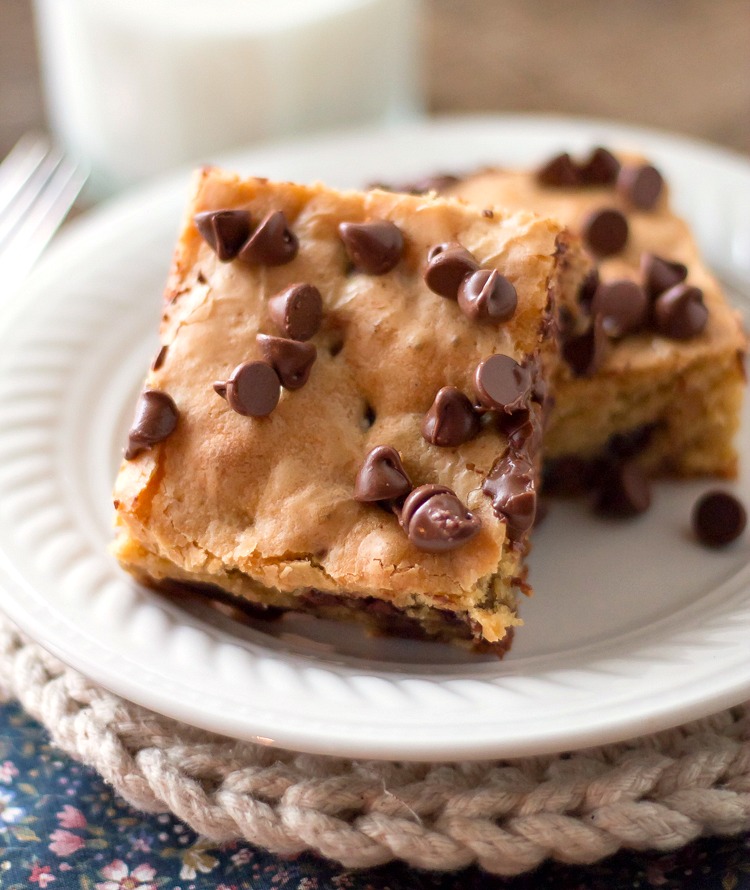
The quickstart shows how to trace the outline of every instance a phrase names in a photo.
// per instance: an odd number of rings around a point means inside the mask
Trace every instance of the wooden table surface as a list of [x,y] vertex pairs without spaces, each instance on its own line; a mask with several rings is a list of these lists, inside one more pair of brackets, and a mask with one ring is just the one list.
[[[611,118],[693,135],[750,153],[750,0],[564,0],[424,0],[425,89],[428,109],[438,112],[495,111],[548,111]],[[45,125],[35,46],[31,0],[0,0],[0,155],[4,154],[25,130]]]

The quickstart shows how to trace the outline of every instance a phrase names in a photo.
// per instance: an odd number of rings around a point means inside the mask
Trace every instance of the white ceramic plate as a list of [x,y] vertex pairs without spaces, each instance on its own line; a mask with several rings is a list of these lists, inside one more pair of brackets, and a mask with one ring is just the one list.
[[[187,612],[136,586],[107,555],[111,518],[110,489],[142,375],[155,348],[160,295],[186,190],[184,174],[94,212],[70,227],[20,294],[0,314],[0,604],[27,632],[69,664],[125,697],[172,717],[226,734],[312,752],[365,757],[441,759],[528,755],[608,742],[657,730],[739,702],[750,695],[750,534],[723,552],[709,552],[690,540],[689,510],[704,484],[659,485],[652,511],[636,521],[615,525],[592,519],[581,505],[557,504],[536,535],[531,574],[537,593],[521,612],[527,621],[506,661],[464,656],[443,645],[369,639],[356,630],[298,618],[251,628],[232,625],[216,616]],[[750,164],[738,156],[685,140],[603,123],[519,117],[438,121],[399,129],[322,138],[238,155],[227,162],[247,173],[349,186],[489,163],[532,164],[561,148],[580,150],[598,143],[641,150],[655,160],[671,181],[678,207],[690,218],[711,264],[746,297],[750,292]],[[750,504],[748,472],[735,487]],[[744,466],[750,466],[747,426],[742,439]]]

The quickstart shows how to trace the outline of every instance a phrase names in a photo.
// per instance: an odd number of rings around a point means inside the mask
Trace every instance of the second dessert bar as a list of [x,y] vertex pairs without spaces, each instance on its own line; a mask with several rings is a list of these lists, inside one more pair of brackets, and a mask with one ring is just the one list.
[[703,261],[687,225],[672,210],[666,182],[658,170],[643,157],[596,149],[580,160],[563,153],[536,170],[485,169],[458,179],[447,177],[435,183],[442,192],[484,207],[521,208],[552,216],[582,237],[594,268],[579,296],[578,304],[563,325],[562,360],[550,381],[554,402],[545,436],[545,459],[559,468],[619,451],[630,452],[647,471],[680,475],[707,474],[732,478],[738,472],[735,442],[745,381],[744,364],[746,340],[738,314],[728,305],[720,286]]

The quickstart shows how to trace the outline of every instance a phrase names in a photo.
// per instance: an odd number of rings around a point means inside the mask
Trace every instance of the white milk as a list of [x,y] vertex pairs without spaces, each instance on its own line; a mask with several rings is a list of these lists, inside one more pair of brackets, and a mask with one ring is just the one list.
[[267,139],[333,127],[403,117],[419,109],[419,69],[418,50],[419,0],[35,0],[43,71],[51,127],[65,145],[92,163],[92,190],[101,196],[186,161],[210,161],[219,152]]

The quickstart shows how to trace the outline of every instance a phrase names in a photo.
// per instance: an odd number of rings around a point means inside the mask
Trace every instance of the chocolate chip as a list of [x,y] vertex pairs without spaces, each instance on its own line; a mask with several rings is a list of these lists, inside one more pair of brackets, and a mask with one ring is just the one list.
[[627,242],[629,231],[627,219],[620,211],[613,208],[602,208],[591,213],[584,222],[582,228],[582,235],[589,248],[599,256],[605,257],[613,255],[621,251]]
[[564,456],[544,461],[543,468],[544,472],[543,487],[545,494],[561,495],[580,495],[590,490],[598,477],[598,461],[574,456]]
[[203,212],[195,215],[193,219],[198,230],[204,239],[214,251],[220,261],[226,262],[235,258],[250,234],[251,224],[250,212],[243,210],[220,210]]
[[214,390],[227,401],[234,411],[244,416],[263,417],[271,413],[278,403],[280,396],[280,378],[270,364],[262,361],[253,361],[240,364],[236,367],[227,381],[214,383]]
[[537,173],[537,179],[541,184],[552,187],[605,186],[614,184],[620,170],[620,163],[614,155],[603,147],[595,147],[583,163],[576,163],[568,153],[559,154],[546,163]]
[[509,414],[525,407],[529,397],[532,383],[529,371],[509,356],[496,353],[480,363],[475,372],[474,382],[477,395],[482,405],[488,409],[499,410]]
[[516,541],[523,537],[533,525],[537,507],[536,484],[536,475],[533,463],[523,454],[519,454],[511,449],[504,455],[496,460],[482,486],[482,491],[491,498],[495,514],[507,524],[509,539]]
[[578,301],[581,306],[586,309],[590,309],[593,298],[600,281],[599,275],[597,267],[593,267],[587,274],[579,287],[578,294]]
[[298,239],[288,227],[284,211],[274,211],[267,214],[240,250],[238,256],[239,260],[251,266],[277,266],[287,264],[296,257],[299,247]]
[[524,453],[528,455],[536,455],[541,447],[543,430],[542,411],[541,407],[532,407],[527,410],[522,410],[510,415],[501,415],[498,419],[498,428],[507,436],[509,444],[515,453]]
[[430,290],[437,294],[450,299],[456,299],[459,287],[464,279],[479,269],[479,264],[470,252],[457,242],[448,242],[433,246],[428,252],[427,261],[424,272],[424,280]]
[[382,275],[392,270],[398,263],[403,253],[404,241],[401,230],[391,221],[378,220],[364,223],[342,222],[338,228],[340,238],[350,259],[357,270],[373,275]]
[[648,318],[649,304],[645,291],[637,284],[629,280],[619,280],[599,284],[592,302],[592,312],[601,317],[602,328],[610,338],[619,338],[639,330],[644,326]]
[[650,210],[654,208],[662,192],[664,183],[661,175],[657,169],[651,165],[647,164],[635,167],[623,167],[620,171],[617,182],[617,186],[619,193],[636,208],[640,210]]
[[517,306],[517,296],[516,289],[510,281],[495,270],[480,269],[462,280],[458,290],[458,304],[462,311],[472,320],[491,323],[502,323],[512,318]]
[[698,540],[706,546],[715,547],[722,547],[737,539],[745,529],[747,520],[746,510],[741,502],[729,493],[717,490],[704,494],[695,505],[692,515],[692,525]]
[[649,253],[642,253],[640,266],[645,289],[651,299],[655,299],[663,292],[684,281],[687,276],[688,269],[684,264],[668,260]]
[[655,423],[638,425],[625,432],[613,434],[608,440],[605,447],[608,454],[619,459],[630,458],[644,451],[651,443],[657,427]]
[[399,514],[400,522],[406,530],[416,510],[431,497],[437,494],[453,494],[453,490],[446,486],[438,484],[425,484],[414,489],[406,499],[400,509]]
[[366,457],[356,477],[354,489],[354,499],[361,502],[371,502],[395,500],[407,495],[412,490],[412,484],[402,464],[400,456],[392,446],[380,445],[371,450]]
[[302,387],[308,380],[312,366],[316,359],[317,353],[316,347],[310,343],[276,337],[262,334],[258,334],[256,339],[266,360],[276,372],[283,387],[288,390],[296,390]]
[[601,317],[596,316],[593,320],[590,328],[582,334],[566,339],[562,345],[562,353],[565,360],[575,375],[579,377],[589,377],[596,373],[603,365],[611,351],[611,343],[605,331]]
[[662,293],[655,302],[653,313],[655,327],[660,334],[673,339],[682,340],[691,338],[699,334],[704,330],[708,317],[708,311],[703,302],[703,293],[699,288],[681,283]]
[[620,163],[614,155],[603,147],[596,147],[592,152],[587,160],[580,168],[579,175],[583,185],[596,186],[607,186],[615,183],[621,167]]
[[477,534],[481,527],[481,520],[468,510],[453,491],[442,486],[424,485],[416,489],[407,497],[402,510],[401,521],[410,541],[420,550],[436,553],[452,550],[465,544]]
[[580,175],[578,167],[568,153],[561,153],[548,161],[536,172],[537,180],[543,185],[551,187],[577,187],[580,183]]
[[131,460],[141,452],[166,439],[173,433],[177,425],[179,414],[178,410],[173,400],[168,394],[157,390],[147,389],[141,393],[137,404],[134,421],[129,431],[128,444],[124,456],[126,460]]
[[308,340],[316,334],[320,327],[323,316],[323,302],[319,290],[311,284],[301,283],[292,285],[273,297],[268,302],[268,310],[274,324],[285,334],[295,340]]
[[633,461],[615,462],[610,463],[602,472],[598,480],[598,489],[594,506],[596,511],[602,515],[617,518],[626,518],[646,512],[651,503],[651,493],[648,479],[638,464]]
[[455,447],[475,437],[480,430],[480,421],[469,398],[456,387],[447,386],[440,389],[436,395],[432,405],[424,417],[422,425],[422,435],[429,443],[443,447]]
[[168,346],[165,344],[160,347],[160,349],[154,358],[151,364],[151,369],[155,371],[160,369],[164,363],[168,350]]

